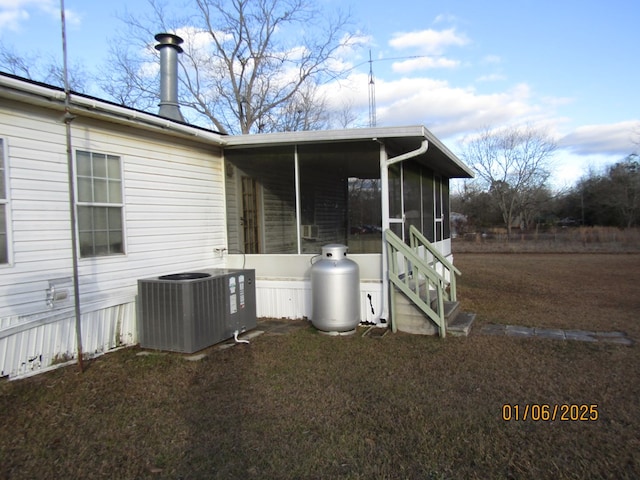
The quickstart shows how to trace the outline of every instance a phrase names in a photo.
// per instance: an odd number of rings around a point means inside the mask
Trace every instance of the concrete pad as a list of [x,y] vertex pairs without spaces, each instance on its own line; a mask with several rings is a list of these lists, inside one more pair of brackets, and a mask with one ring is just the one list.
[[227,343],[219,345],[216,348],[219,350],[225,350],[234,346],[235,346],[235,343]]
[[253,330],[239,337],[240,339],[245,340],[250,340],[259,336],[263,334],[265,332],[262,330]]
[[487,325],[483,325],[480,331],[482,334],[489,335],[505,335],[505,330],[506,326],[504,325],[491,324]]
[[595,332],[591,331],[581,330],[565,330],[565,334],[567,337],[572,336],[594,336]]
[[537,337],[561,340],[565,340],[565,334],[564,330],[558,329],[536,328],[535,327],[534,332]]
[[573,330],[575,331],[565,331],[566,340],[580,341],[587,342],[597,342],[598,340],[592,336],[591,332],[583,331],[579,331]]
[[530,327],[518,326],[507,325],[505,329],[505,334],[509,336],[524,337],[532,337],[535,333],[535,329]]
[[167,354],[166,352],[165,352],[153,350],[151,351],[142,351],[137,353],[136,356],[144,357],[145,356],[158,355],[163,356]]
[[617,331],[611,331],[607,332],[595,332],[595,336],[599,338],[623,338],[627,336],[625,332]]
[[449,333],[453,336],[468,336],[470,332],[473,322],[475,321],[476,315],[475,313],[465,312],[459,312],[453,322],[450,323],[447,327],[447,333]]
[[600,337],[602,338],[598,338],[598,341],[602,343],[606,343],[622,345],[627,346],[632,346],[634,342],[630,339],[626,337]]
[[185,357],[184,358],[185,360],[194,362],[199,361],[207,357],[207,355],[203,353],[201,354],[193,355]]

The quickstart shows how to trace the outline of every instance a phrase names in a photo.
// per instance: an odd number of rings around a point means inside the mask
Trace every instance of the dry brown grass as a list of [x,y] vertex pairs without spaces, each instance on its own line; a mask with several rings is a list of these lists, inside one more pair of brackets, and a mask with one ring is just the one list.
[[[309,327],[287,336],[260,336],[250,344],[226,350],[209,349],[207,358],[193,364],[174,354],[137,355],[137,347],[112,353],[90,362],[84,375],[72,366],[25,380],[0,383],[0,478],[95,478],[274,479],[555,478],[640,478],[640,348],[610,345],[477,335],[477,327],[469,338],[432,338],[390,333],[382,338],[322,336]],[[640,255],[459,255],[455,258],[463,273],[459,292],[465,309],[477,311],[479,325],[490,322],[600,330],[624,330],[638,342]],[[597,404],[600,417],[596,422],[504,422],[500,412],[504,404]]]

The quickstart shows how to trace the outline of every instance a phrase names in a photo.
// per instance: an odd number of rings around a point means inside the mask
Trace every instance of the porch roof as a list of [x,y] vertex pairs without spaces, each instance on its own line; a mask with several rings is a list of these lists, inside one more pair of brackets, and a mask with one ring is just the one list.
[[222,141],[224,150],[265,149],[271,150],[295,145],[313,148],[318,155],[347,155],[350,162],[362,164],[363,168],[367,163],[369,168],[379,169],[379,144],[383,144],[390,158],[418,149],[425,139],[428,143],[427,151],[414,158],[419,162],[450,178],[473,178],[473,171],[467,166],[424,126],[405,126],[403,127],[382,127],[355,129],[291,132],[242,135],[223,137]]

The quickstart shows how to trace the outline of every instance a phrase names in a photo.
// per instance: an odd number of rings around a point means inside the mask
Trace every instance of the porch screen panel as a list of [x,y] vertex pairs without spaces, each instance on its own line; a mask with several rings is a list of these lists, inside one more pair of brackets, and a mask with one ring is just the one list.
[[288,254],[297,252],[297,228],[296,223],[294,157],[292,148],[282,149],[266,149],[232,150],[226,152],[227,225],[230,253]]
[[421,212],[422,208],[421,169],[418,164],[411,162],[405,162],[403,165],[403,184],[405,223],[404,222],[405,242],[409,242],[409,230],[411,224],[422,232],[422,216]]
[[442,177],[438,175],[434,175],[434,186],[435,226],[435,241],[438,242],[443,240],[443,200]]
[[348,185],[347,176],[342,162],[335,161],[320,154],[307,151],[300,147],[299,152],[301,219],[301,239],[302,253],[320,253],[322,245],[332,243],[347,244],[347,220],[348,216],[347,207]]
[[389,214],[390,218],[401,219],[403,214],[402,197],[402,179],[401,164],[394,164],[389,167],[388,174],[389,200]]
[[381,253],[382,235],[381,180],[377,178],[366,178],[350,177],[349,182],[349,201],[348,205],[349,217],[349,235],[348,239],[349,253]]
[[423,227],[422,234],[431,242],[433,242],[435,237],[434,226],[434,180],[432,172],[423,167],[422,176],[422,223]]
[[451,237],[450,201],[449,182],[448,178],[442,177],[442,191],[443,213],[443,238],[446,239]]
[[297,253],[297,232],[295,210],[295,189],[293,160],[287,162],[275,169],[272,165],[271,172],[265,170],[259,178],[263,188],[263,195],[264,225],[263,229],[264,241],[264,251],[259,253]]
[[260,221],[257,183],[255,178],[247,177],[242,177],[241,187],[243,192],[241,193],[242,199],[242,231],[244,242],[244,252],[250,254],[259,253],[260,247],[260,238],[259,227]]

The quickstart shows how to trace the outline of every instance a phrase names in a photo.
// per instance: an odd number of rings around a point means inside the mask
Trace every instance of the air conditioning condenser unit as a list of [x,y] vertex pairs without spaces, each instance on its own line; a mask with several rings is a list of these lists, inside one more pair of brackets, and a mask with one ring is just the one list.
[[141,347],[145,348],[190,353],[198,351],[233,337],[238,334],[256,327],[257,323],[256,317],[255,270],[241,269],[211,269],[206,270],[173,274],[138,280],[138,334]]

